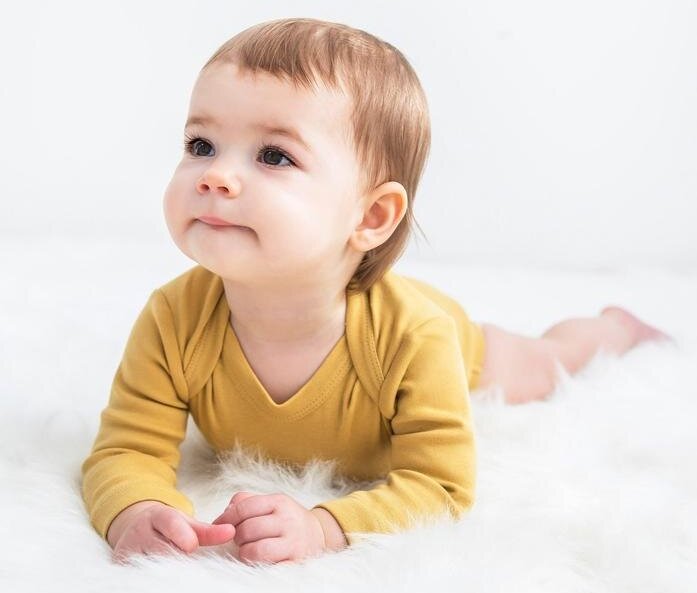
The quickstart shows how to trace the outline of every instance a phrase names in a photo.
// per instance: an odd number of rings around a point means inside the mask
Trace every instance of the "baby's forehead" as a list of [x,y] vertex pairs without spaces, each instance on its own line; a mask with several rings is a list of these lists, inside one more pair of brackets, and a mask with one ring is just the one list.
[[353,102],[342,88],[334,88],[323,82],[319,81],[309,88],[291,80],[262,71],[253,72],[240,70],[235,64],[223,64],[210,67],[199,75],[195,85],[189,111],[190,119],[203,115],[223,123],[251,122],[269,127],[285,127],[294,129],[309,136],[316,141],[340,141],[345,143],[350,136],[350,118]]

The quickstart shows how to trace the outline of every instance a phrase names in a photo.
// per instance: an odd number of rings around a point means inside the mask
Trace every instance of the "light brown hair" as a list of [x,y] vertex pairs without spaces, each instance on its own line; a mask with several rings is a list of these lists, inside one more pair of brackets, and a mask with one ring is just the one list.
[[366,32],[343,24],[308,18],[288,18],[264,22],[245,29],[221,45],[203,66],[202,70],[217,62],[233,62],[243,71],[252,72],[263,71],[305,89],[311,89],[322,83],[326,88],[345,92],[352,102],[350,139],[363,170],[361,194],[387,181],[398,181],[405,188],[408,199],[407,211],[390,237],[382,244],[365,253],[347,288],[353,291],[366,290],[381,277],[403,253],[415,225],[423,232],[413,216],[413,202],[430,148],[431,132],[427,100],[416,73],[402,53],[392,45]]

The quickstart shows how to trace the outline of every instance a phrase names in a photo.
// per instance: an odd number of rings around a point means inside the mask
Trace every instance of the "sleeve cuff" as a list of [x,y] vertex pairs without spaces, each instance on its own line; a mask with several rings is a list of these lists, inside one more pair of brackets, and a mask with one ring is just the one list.
[[136,484],[130,483],[118,490],[112,490],[97,498],[94,503],[94,510],[91,514],[91,523],[104,540],[111,524],[118,514],[132,504],[147,500],[159,501],[192,516],[194,511],[192,503],[185,495],[174,489],[161,487],[151,484]]

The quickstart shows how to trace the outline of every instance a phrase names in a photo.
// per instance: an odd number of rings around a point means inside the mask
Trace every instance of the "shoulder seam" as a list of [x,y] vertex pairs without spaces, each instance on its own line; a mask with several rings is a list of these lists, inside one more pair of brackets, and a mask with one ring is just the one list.
[[368,338],[368,342],[366,345],[370,353],[370,358],[374,373],[377,380],[378,390],[378,396],[384,382],[384,374],[381,363],[377,354],[372,323],[372,312],[370,311],[370,307],[366,307],[371,314],[366,316],[365,320],[366,330],[366,337]]
[[183,368],[182,351],[181,345],[178,340],[175,326],[174,325],[174,314],[170,303],[165,292],[159,286],[154,292],[159,294],[162,298],[166,306],[170,319],[171,324],[173,331],[172,333],[177,345],[177,351],[181,370],[184,381],[184,385],[186,386],[186,397],[188,402],[190,395],[190,391],[185,369]]

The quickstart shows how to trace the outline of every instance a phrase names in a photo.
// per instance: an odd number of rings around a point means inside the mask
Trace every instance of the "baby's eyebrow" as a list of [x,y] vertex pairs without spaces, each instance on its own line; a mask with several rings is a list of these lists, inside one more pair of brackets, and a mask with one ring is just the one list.
[[[308,152],[312,152],[310,145],[305,141],[300,133],[295,128],[278,124],[254,123],[251,127],[262,130],[268,133],[282,135],[290,138],[294,140],[304,147]],[[187,120],[185,127],[193,125],[208,125],[217,126],[219,125],[215,119],[206,115],[192,115]]]

